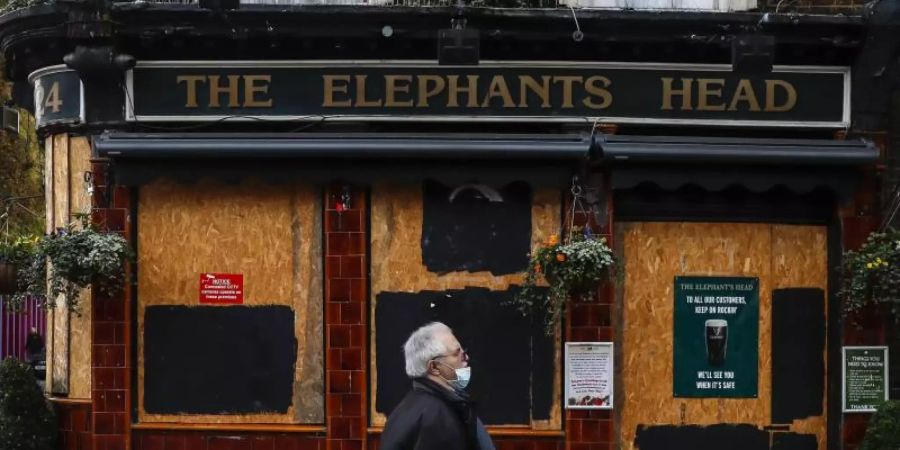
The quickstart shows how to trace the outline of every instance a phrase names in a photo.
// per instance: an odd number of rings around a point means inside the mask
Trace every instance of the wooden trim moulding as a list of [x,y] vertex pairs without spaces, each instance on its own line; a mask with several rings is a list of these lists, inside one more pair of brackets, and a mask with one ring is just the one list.
[[[510,437],[550,437],[561,438],[565,436],[565,432],[562,430],[533,430],[529,428],[488,427],[486,427],[490,436]],[[381,434],[385,428],[381,427],[370,427],[366,429],[368,434]]]
[[261,432],[292,433],[304,433],[317,434],[326,432],[326,427],[322,425],[303,425],[259,424],[206,424],[172,423],[145,422],[131,425],[132,430],[177,430],[198,431]]
[[49,397],[49,401],[60,404],[75,405],[92,405],[92,399],[64,398],[66,397]]

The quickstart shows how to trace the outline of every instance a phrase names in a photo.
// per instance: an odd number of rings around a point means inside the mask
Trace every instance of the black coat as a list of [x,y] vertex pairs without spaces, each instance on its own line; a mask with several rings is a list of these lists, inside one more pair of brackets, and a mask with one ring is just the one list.
[[380,450],[478,450],[477,437],[479,424],[472,404],[466,396],[448,390],[432,380],[425,378],[414,379],[412,389],[389,416],[380,441]]

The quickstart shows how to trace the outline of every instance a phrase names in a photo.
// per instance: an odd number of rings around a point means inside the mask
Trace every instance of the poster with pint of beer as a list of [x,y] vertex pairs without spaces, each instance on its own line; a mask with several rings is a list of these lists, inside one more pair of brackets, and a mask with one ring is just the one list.
[[709,398],[723,397],[732,398],[758,397],[759,278],[751,277],[680,276],[675,278],[674,295],[674,397]]

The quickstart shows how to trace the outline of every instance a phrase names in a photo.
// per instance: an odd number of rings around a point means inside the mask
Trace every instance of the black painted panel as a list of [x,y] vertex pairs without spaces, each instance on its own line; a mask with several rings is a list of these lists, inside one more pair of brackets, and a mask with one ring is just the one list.
[[226,307],[150,306],[145,310],[144,329],[144,408],[150,414],[205,414],[286,413],[292,402],[297,343],[294,332],[295,315],[288,306],[264,306],[260,307],[232,306]]
[[673,425],[655,426],[638,425],[635,443],[640,450],[736,450],[769,450],[769,433],[750,424],[719,424],[708,426],[677,426]]
[[812,288],[789,288],[773,290],[772,336],[772,423],[790,423],[795,419],[823,415],[823,407],[825,364],[824,360],[825,342],[825,299],[823,290]]
[[815,435],[811,434],[781,433],[774,433],[773,436],[772,450],[817,450],[818,446],[817,440]]
[[635,443],[640,450],[804,450],[818,450],[816,436],[812,434],[801,434],[786,432],[770,432],[749,424],[718,424],[707,426],[690,425],[684,426],[668,425],[654,426],[638,425]]
[[553,384],[555,372],[554,368],[555,344],[555,339],[548,339],[545,335],[546,327],[544,318],[542,314],[538,319],[533,319],[531,326],[532,346],[532,362],[531,375],[533,387],[531,393],[533,420],[549,420],[553,402]]
[[514,182],[495,190],[502,197],[502,201],[492,201],[473,187],[461,189],[454,194],[452,203],[450,197],[459,186],[446,185],[428,179],[423,184],[423,219],[421,243],[423,262],[429,271],[440,273],[455,271],[489,271],[496,276],[523,271],[527,266],[531,240],[531,217],[532,189],[526,182]]
[[463,290],[404,293],[384,292],[377,294],[375,314],[376,338],[377,399],[375,407],[378,412],[389,414],[410,388],[410,382],[405,373],[402,345],[415,329],[431,321],[441,321],[450,326],[470,356],[472,380],[468,389],[478,406],[479,415],[486,424],[530,424],[532,413],[535,419],[548,418],[552,401],[554,362],[553,340],[543,334],[543,317],[536,315],[524,317],[509,303],[516,289],[493,291],[483,288],[468,288]]

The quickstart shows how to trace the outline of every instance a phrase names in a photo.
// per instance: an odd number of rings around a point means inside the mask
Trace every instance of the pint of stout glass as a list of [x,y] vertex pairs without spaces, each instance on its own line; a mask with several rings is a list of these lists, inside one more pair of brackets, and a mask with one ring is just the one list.
[[710,319],[705,322],[706,347],[708,360],[709,365],[719,367],[723,365],[726,357],[728,330],[728,324],[726,320],[718,319]]

